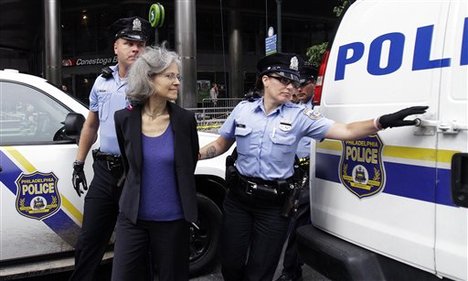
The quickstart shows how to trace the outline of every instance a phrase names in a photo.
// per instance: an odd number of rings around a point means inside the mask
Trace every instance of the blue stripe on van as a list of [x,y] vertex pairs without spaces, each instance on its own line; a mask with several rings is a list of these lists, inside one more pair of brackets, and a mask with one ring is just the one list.
[[[42,220],[48,227],[58,235],[71,246],[75,245],[77,236],[80,231],[80,227],[60,208],[55,214],[50,217],[46,218]],[[22,172],[22,170],[13,162],[10,159],[3,151],[0,151],[0,158],[3,172],[1,174],[0,180],[16,197],[17,191],[17,187],[15,182]]]
[[[455,206],[451,198],[450,191],[450,171],[445,169],[439,169],[437,176],[435,168],[413,165],[389,162],[384,161],[385,175],[386,181],[384,189],[382,192],[398,196],[450,206]],[[322,153],[316,153],[316,177],[321,179],[335,182],[341,184],[338,173],[339,170],[340,156]],[[435,183],[439,182],[436,193]]]

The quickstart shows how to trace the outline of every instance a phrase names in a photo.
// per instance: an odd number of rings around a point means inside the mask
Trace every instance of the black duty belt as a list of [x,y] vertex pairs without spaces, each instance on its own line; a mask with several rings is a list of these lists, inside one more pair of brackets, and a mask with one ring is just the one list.
[[117,169],[121,170],[120,169],[122,165],[122,161],[121,156],[108,153],[101,152],[98,148],[92,151],[93,158],[96,162],[96,160],[105,161],[107,165],[107,168],[111,171],[113,171]]
[[294,187],[293,180],[291,179],[271,181],[267,181],[262,179],[256,178],[246,177],[239,174],[239,181],[238,188],[247,195],[263,199],[269,200],[276,200],[285,198],[290,192]]

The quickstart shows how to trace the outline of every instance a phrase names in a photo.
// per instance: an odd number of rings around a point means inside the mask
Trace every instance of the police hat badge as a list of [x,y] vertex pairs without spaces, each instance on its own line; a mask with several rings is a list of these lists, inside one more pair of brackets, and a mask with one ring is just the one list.
[[136,41],[142,41],[147,42],[151,34],[151,27],[150,23],[146,20],[142,18],[138,17],[131,17],[127,18],[121,18],[114,22],[111,26],[111,31],[114,36],[114,39],[122,38],[127,40]]
[[258,61],[257,65],[257,69],[260,76],[265,75],[270,73],[274,73],[278,75],[289,79],[294,81],[299,82],[299,66],[303,61],[301,57],[295,54],[287,53],[277,53],[264,57]]

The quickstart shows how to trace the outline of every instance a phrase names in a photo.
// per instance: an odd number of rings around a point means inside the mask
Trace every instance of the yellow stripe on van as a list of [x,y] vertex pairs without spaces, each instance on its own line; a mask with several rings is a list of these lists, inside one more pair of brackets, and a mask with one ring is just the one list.
[[338,151],[342,151],[342,145],[341,141],[329,140],[325,140],[321,142],[316,142],[316,147],[322,149]]
[[[437,162],[450,163],[453,155],[460,151],[446,150],[440,150],[424,148],[397,146],[385,145],[384,148],[383,155],[387,157],[392,157],[397,158],[417,160]],[[322,149],[337,151],[341,153],[342,149],[342,145],[341,141],[329,140],[324,141],[316,144],[316,147]]]
[[[32,173],[38,170],[20,153],[20,152],[13,147],[5,147],[4,149],[20,164],[21,164],[24,169],[29,173]],[[62,201],[62,206],[70,213],[80,222],[82,222],[83,218],[83,216],[79,210],[61,193],[60,193]]]

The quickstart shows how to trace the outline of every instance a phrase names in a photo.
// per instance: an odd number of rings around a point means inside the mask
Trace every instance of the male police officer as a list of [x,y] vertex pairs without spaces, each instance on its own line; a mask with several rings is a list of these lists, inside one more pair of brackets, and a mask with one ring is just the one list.
[[73,164],[74,170],[72,180],[75,189],[79,196],[87,189],[87,183],[83,169],[85,159],[100,130],[100,149],[93,151],[93,162],[94,177],[90,185],[90,189],[85,198],[82,230],[77,242],[75,256],[75,270],[70,280],[92,280],[96,270],[99,265],[113,231],[118,213],[118,204],[121,191],[118,182],[122,172],[120,153],[115,132],[114,119],[114,112],[127,106],[125,91],[127,86],[126,77],[129,68],[143,50],[149,37],[151,28],[149,22],[139,17],[121,18],[112,24],[111,29],[114,40],[113,48],[118,62],[115,66],[103,69],[103,73],[97,78],[90,93],[90,110],[81,133],[76,160]]
[[[292,215],[289,227],[289,236],[287,241],[286,249],[284,254],[282,275],[275,281],[298,281],[302,280],[302,262],[299,258],[296,245],[296,231],[298,227],[310,223],[310,213],[308,180],[309,166],[310,146],[313,139],[309,137],[304,137],[299,141],[296,153],[297,157],[300,159],[297,174],[300,175],[298,179],[299,183],[304,185],[298,192],[298,206],[293,206],[298,210]],[[312,99],[314,94],[316,70],[311,65],[307,63],[301,65],[299,70],[300,76],[299,80],[300,84],[298,88],[298,94],[299,103],[310,109],[313,109]]]
[[[299,103],[310,109],[314,108],[313,107],[312,100],[314,95],[315,85],[315,79],[316,71],[310,64],[306,63],[301,66],[299,70],[300,74],[300,85],[297,90],[298,91],[297,95]],[[309,157],[310,152],[310,148],[311,138],[305,137],[299,142],[296,154],[299,158]]]
[[300,68],[300,85],[298,88],[298,92],[297,96],[299,100],[299,103],[304,105],[312,110],[313,105],[312,104],[312,99],[314,94],[315,86],[315,78],[316,70],[310,64],[306,63]]

